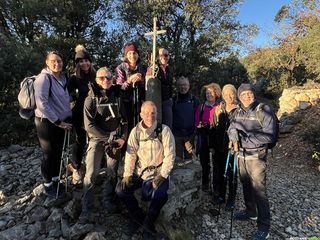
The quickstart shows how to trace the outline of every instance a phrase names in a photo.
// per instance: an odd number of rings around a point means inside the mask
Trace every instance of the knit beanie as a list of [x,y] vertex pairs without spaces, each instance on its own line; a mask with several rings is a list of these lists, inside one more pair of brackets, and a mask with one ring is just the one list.
[[124,57],[126,57],[127,53],[130,51],[135,51],[139,56],[139,52],[137,47],[136,44],[132,43],[134,42],[130,42],[126,44],[124,48]]
[[247,91],[253,91],[251,92],[255,93],[254,87],[250,84],[246,83],[244,83],[240,85],[237,92],[238,96],[238,98],[239,98],[242,92]]
[[75,55],[75,62],[77,63],[82,59],[88,59],[91,63],[92,61],[89,54],[86,50],[83,45],[77,45],[75,49],[76,54]]

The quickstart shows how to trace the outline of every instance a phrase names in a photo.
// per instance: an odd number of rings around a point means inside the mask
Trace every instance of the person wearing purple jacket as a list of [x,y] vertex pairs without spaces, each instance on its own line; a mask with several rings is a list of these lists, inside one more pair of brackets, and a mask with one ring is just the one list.
[[[234,145],[235,151],[238,144],[238,163],[237,161],[241,183],[242,181],[245,205],[245,209],[235,214],[235,220],[246,221],[252,220],[257,221],[257,230],[253,236],[253,240],[263,240],[269,238],[270,220],[270,210],[266,187],[266,179],[268,144],[274,142],[276,134],[276,121],[275,116],[270,107],[265,104],[261,105],[255,98],[255,92],[253,86],[249,84],[241,84],[238,90],[238,97],[241,103],[239,108],[235,112],[234,117],[228,129],[228,134],[230,142],[228,146]],[[257,111],[262,111],[263,116],[262,121],[257,117]]]
[[[36,106],[35,113],[35,124],[40,145],[43,151],[43,158],[41,164],[41,173],[44,179],[44,193],[50,197],[55,197],[56,195],[59,178],[59,170],[63,146],[65,131],[72,129],[72,124],[66,122],[71,120],[72,113],[70,106],[70,96],[66,86],[67,84],[66,78],[62,71],[63,63],[61,55],[58,53],[53,51],[48,53],[46,57],[46,66],[36,78],[34,86]],[[59,191],[59,196],[63,195],[64,187],[60,186]]]
[[[139,120],[139,113],[142,102],[145,100],[145,81],[146,67],[142,66],[138,48],[136,44],[132,42],[130,42],[125,45],[124,50],[124,54],[125,60],[119,65],[118,65],[115,71],[116,73],[116,84],[121,86],[121,98],[124,103],[127,119],[128,117],[128,131],[130,132],[134,126],[134,124],[137,124]],[[138,97],[138,102],[134,103],[134,93],[136,93]]]

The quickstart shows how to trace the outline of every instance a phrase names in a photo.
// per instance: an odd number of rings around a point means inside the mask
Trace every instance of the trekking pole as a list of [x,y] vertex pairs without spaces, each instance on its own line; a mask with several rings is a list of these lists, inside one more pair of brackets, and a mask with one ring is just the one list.
[[62,176],[62,166],[64,162],[65,148],[66,143],[67,139],[68,130],[65,129],[64,137],[63,146],[61,157],[59,172],[59,177],[58,182],[56,196],[56,200],[58,197],[60,186],[60,180]]
[[70,139],[70,134],[71,130],[66,130],[67,132],[67,145],[65,151],[66,151],[64,159],[65,161],[66,178],[66,180],[65,189],[67,193],[68,184],[68,180],[67,169],[70,155],[69,157],[69,153]]
[[213,197],[213,150],[211,147],[209,150],[209,162],[210,160],[209,164],[210,166],[209,179],[209,193],[211,193]]
[[232,185],[233,185],[231,193],[233,194],[232,199],[234,199],[234,205],[231,209],[231,213],[230,226],[230,234],[229,239],[233,238],[232,237],[232,232],[233,220],[233,216],[235,205],[235,194],[237,186],[236,180],[237,174],[237,152],[234,152],[233,170],[233,177],[232,175],[233,180]]
[[135,84],[134,82],[133,85],[133,125],[135,126],[138,122],[138,117],[137,117],[139,112],[138,99],[138,88]]

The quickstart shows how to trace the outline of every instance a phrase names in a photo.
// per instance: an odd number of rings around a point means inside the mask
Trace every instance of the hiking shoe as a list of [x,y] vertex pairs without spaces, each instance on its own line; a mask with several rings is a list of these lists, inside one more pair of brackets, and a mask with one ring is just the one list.
[[120,210],[117,204],[114,203],[110,201],[104,201],[103,203],[103,207],[107,212],[109,214],[119,213],[120,211]]
[[80,224],[88,224],[91,220],[91,212],[87,211],[82,211],[79,217],[78,222]]
[[80,171],[75,169],[72,173],[72,183],[75,185],[81,184],[82,182],[82,178],[80,172]]
[[248,211],[244,210],[242,211],[241,211],[237,213],[235,213],[234,218],[235,220],[244,221],[253,220],[257,220],[257,216],[251,216],[246,212]]
[[49,187],[48,187],[44,185],[44,188],[43,193],[47,196],[53,198],[57,197],[56,196],[56,187],[55,189],[52,183]]
[[268,231],[257,230],[254,234],[253,236],[253,240],[264,240],[269,238],[269,234]]
[[59,193],[60,195],[65,193],[65,188],[66,190],[65,184],[64,184],[60,181],[61,182],[57,181],[52,181],[53,184],[51,185],[54,187],[56,192],[57,192],[58,186],[59,184]]
[[156,236],[157,232],[156,232],[154,224],[150,221],[148,220],[150,219],[146,218],[143,224],[143,230],[144,228],[143,235],[143,240],[152,240],[156,239]]

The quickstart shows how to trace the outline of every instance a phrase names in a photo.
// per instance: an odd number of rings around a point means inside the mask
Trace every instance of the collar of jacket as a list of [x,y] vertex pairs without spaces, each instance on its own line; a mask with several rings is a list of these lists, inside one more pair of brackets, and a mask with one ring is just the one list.
[[255,99],[253,103],[249,106],[246,108],[244,107],[242,103],[240,103],[240,107],[243,111],[247,112],[251,110],[252,111],[258,106],[259,102]]

